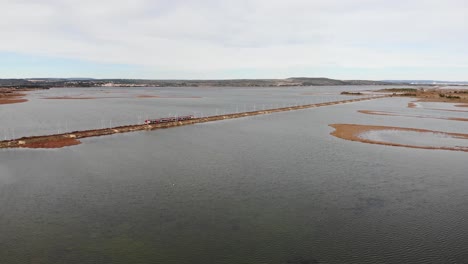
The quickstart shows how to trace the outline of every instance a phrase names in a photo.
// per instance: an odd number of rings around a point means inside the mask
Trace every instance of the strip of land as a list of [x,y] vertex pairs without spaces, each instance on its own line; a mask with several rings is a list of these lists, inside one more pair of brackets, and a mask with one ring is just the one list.
[[440,150],[461,151],[468,152],[468,147],[434,147],[428,146],[408,145],[389,142],[380,141],[372,140],[361,137],[361,134],[372,131],[387,131],[391,130],[395,131],[408,131],[424,133],[436,133],[444,135],[448,137],[463,139],[468,139],[468,134],[454,133],[450,133],[438,131],[419,129],[398,127],[382,126],[367,125],[347,124],[331,124],[330,126],[336,130],[330,134],[336,137],[347,140],[360,142],[372,144],[377,144],[381,145],[402,147],[422,149],[436,149]]
[[378,92],[391,94],[392,96],[409,97],[418,98],[418,102],[437,102],[460,103],[468,103],[468,90],[464,89],[439,89],[433,88],[429,89],[419,88],[421,89],[413,88],[388,88],[376,91]]
[[370,100],[387,97],[388,96],[378,96],[374,97],[359,98],[347,100],[323,103],[311,104],[280,108],[264,110],[230,114],[196,118],[188,120],[158,124],[152,124],[148,125],[144,124],[140,124],[101,129],[78,131],[67,133],[40,136],[26,137],[10,140],[0,141],[0,148],[57,148],[75,145],[81,143],[78,139],[124,133],[139,131],[160,129],[208,122],[238,118],[282,112],[334,105],[348,103]]
[[29,100],[22,98],[27,95],[23,93],[24,90],[19,91],[16,89],[11,89],[4,88],[0,89],[0,105],[5,104],[13,104],[26,102]]
[[410,102],[409,104],[408,102],[408,108],[416,108],[417,106],[418,105],[414,102]]

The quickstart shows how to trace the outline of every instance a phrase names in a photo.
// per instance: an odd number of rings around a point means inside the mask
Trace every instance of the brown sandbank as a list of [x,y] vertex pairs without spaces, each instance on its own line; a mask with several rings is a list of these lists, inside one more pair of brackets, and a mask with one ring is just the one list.
[[465,89],[441,89],[435,88],[431,89],[413,88],[387,88],[385,89],[378,90],[375,92],[384,92],[388,94],[393,96],[418,98],[420,102],[437,102],[460,103],[468,103],[468,91]]
[[12,89],[8,88],[4,89],[0,88],[0,105],[7,104],[13,104],[27,102],[28,100],[26,99],[21,98],[27,95],[26,94],[18,92],[16,89]]
[[360,142],[364,143],[375,144],[390,146],[405,147],[410,148],[425,149],[440,150],[461,151],[468,152],[468,147],[432,147],[428,146],[408,145],[389,142],[371,140],[360,137],[361,134],[366,132],[375,131],[395,130],[400,131],[408,131],[424,133],[436,133],[445,135],[450,137],[462,139],[468,139],[468,134],[455,133],[451,133],[438,131],[419,129],[399,127],[379,126],[368,125],[346,124],[330,124],[329,126],[333,127],[336,130],[329,134],[336,137],[347,140]]
[[62,139],[57,139],[53,141],[45,141],[29,142],[25,144],[20,146],[22,148],[36,148],[34,149],[41,148],[51,149],[54,148],[62,148],[64,147],[78,145],[82,142],[78,140],[73,138],[60,138]]
[[417,106],[417,104],[413,102],[409,102],[411,103],[408,103],[408,108],[416,108]]
[[25,99],[0,99],[0,105],[9,104],[13,104],[26,102],[29,100]]
[[439,89],[435,89],[437,90],[432,90],[420,91],[416,92],[413,97],[419,98],[418,102],[435,102],[456,103],[468,103],[468,94],[464,93],[464,91],[456,90],[451,90],[445,89],[443,90]]

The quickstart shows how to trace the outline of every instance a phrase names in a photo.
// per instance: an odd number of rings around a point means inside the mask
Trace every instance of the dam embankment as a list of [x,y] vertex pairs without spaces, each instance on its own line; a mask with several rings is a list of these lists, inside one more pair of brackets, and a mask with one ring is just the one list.
[[348,103],[370,100],[387,97],[389,96],[379,96],[377,97],[373,97],[359,98],[340,101],[312,104],[294,106],[279,108],[246,112],[195,118],[188,120],[171,122],[159,124],[140,124],[114,127],[110,128],[76,131],[58,134],[38,136],[24,137],[17,139],[0,141],[0,148],[61,148],[61,147],[77,145],[81,143],[78,139],[110,135],[121,133],[126,133],[138,131],[153,130],[203,123],[231,119],[260,115],[297,110],[334,105]]

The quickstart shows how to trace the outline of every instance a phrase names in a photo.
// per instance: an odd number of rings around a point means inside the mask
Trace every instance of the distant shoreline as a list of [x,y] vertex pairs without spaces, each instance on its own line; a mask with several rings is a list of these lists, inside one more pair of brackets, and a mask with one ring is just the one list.
[[[405,88],[403,89],[396,88],[392,89],[384,89],[377,91],[379,92],[390,93],[394,96],[411,97],[420,99],[416,102],[435,102],[458,103],[468,103],[468,90],[464,89],[438,89],[434,88],[430,89],[425,89]],[[414,101],[409,105],[410,109],[414,107]]]
[[0,79],[0,87],[25,89],[30,88],[41,88],[45,89],[52,88],[75,87],[290,87],[313,86],[329,86],[352,85],[406,85],[403,83],[396,83],[380,81],[362,80],[340,80],[325,78],[298,78],[276,79],[243,79],[221,80],[148,80],[126,79],[64,79],[46,78],[44,79]]

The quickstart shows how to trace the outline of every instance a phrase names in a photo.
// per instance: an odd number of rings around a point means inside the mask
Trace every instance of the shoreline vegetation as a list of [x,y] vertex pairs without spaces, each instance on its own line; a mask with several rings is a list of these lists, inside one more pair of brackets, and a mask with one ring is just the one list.
[[144,124],[140,124],[100,129],[77,131],[66,133],[50,135],[26,137],[16,139],[0,141],[0,148],[61,148],[63,147],[77,145],[81,143],[79,139],[84,138],[95,137],[130,132],[161,129],[180,126],[231,119],[282,112],[327,106],[348,103],[371,100],[388,97],[387,94],[383,96],[377,96],[322,103],[295,106],[256,111],[229,114],[196,118],[189,120],[158,124],[154,124],[148,125]]
[[363,93],[359,92],[350,92],[344,91],[339,94],[344,95],[363,95]]
[[[468,103],[468,89],[442,89],[432,88],[428,89],[420,88],[391,88],[378,90],[376,92],[384,93],[388,93],[392,96],[411,97],[418,98],[417,102],[435,102],[458,103]],[[415,107],[414,102],[410,106],[411,108]],[[466,104],[461,104],[461,107],[466,107]]]

